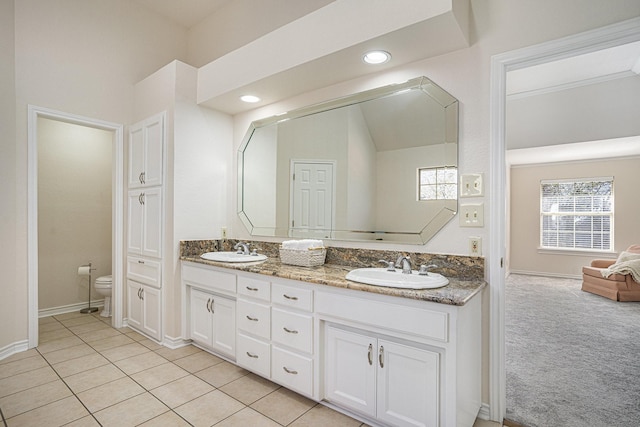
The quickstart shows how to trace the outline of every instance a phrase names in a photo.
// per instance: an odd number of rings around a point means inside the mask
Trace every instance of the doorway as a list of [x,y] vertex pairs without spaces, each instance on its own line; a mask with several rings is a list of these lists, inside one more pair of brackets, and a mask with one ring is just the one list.
[[323,160],[318,161],[300,160],[291,160],[290,199],[290,214],[291,222],[290,226],[292,237],[321,238],[330,238],[334,223],[335,199],[335,162]]
[[489,386],[490,398],[489,419],[502,421],[506,413],[505,342],[504,328],[505,300],[506,243],[508,232],[506,163],[505,159],[506,151],[506,82],[507,72],[524,68],[632,42],[640,41],[640,19],[637,18],[554,41],[494,56],[491,61],[490,134],[491,169],[490,177],[492,213],[490,219],[491,241],[488,259],[488,277],[490,284],[490,373]]
[[[123,129],[121,125],[33,106],[29,106],[28,118],[28,284],[29,348],[37,347],[38,343],[39,293],[39,282],[47,277],[39,277],[40,258],[39,223],[39,185],[55,184],[42,182],[38,178],[40,157],[47,164],[51,158],[64,155],[61,151],[47,152],[46,148],[39,154],[39,143],[51,142],[55,139],[63,142],[73,140],[73,135],[51,138],[56,132],[92,132],[108,137],[108,146],[102,154],[110,157],[110,176],[110,193],[105,197],[111,201],[109,205],[110,229],[110,254],[100,256],[103,260],[109,258],[110,265],[98,273],[113,274],[112,293],[113,304],[112,315],[112,325],[116,327],[122,326],[123,214]],[[79,261],[73,259],[65,274],[71,272],[66,278],[67,282],[71,281],[71,294],[79,292],[76,273]],[[67,157],[76,157],[72,162],[83,162],[79,148],[57,146],[58,150],[67,150]],[[63,201],[55,198],[48,199],[45,197],[42,201],[44,211],[55,212],[50,206]],[[52,238],[43,240],[42,249],[49,251],[54,250],[56,235]],[[43,223],[43,232],[51,234],[56,230],[50,223]],[[56,268],[56,261],[41,264],[49,271]],[[83,236],[67,236],[67,240],[76,240],[76,244],[82,241]],[[43,170],[43,178],[52,177],[47,166],[47,171]],[[82,218],[90,222],[86,212],[74,220]],[[88,300],[88,290],[86,282],[83,289],[87,294],[84,301]],[[58,175],[55,179],[61,184],[64,178]],[[47,215],[46,221],[50,221],[56,214]],[[71,242],[59,240],[63,245]],[[76,215],[69,211],[64,215]],[[55,271],[56,276],[62,274]]]

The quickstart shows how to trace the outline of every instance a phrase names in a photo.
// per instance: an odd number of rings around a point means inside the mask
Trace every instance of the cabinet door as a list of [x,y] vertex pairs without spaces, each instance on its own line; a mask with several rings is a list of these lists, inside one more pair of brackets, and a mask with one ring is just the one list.
[[142,195],[143,208],[142,249],[142,255],[158,258],[161,258],[162,226],[162,191],[159,187],[143,189]]
[[192,288],[190,288],[190,314],[189,337],[194,340],[206,346],[211,347],[213,342],[212,315],[210,306],[211,304],[211,294]]
[[143,317],[142,310],[142,306],[140,297],[141,285],[131,280],[127,280],[127,322],[129,326],[137,329],[142,330],[142,321]]
[[129,188],[142,187],[144,178],[143,173],[145,168],[144,164],[145,153],[145,130],[142,122],[137,124],[132,125],[129,130],[129,152],[128,183]]
[[211,304],[213,315],[213,349],[229,356],[235,358],[236,319],[236,302],[230,299],[213,295]]
[[150,118],[145,121],[145,158],[144,181],[144,186],[153,186],[162,185],[163,159],[164,129],[164,114],[160,114]]
[[128,192],[128,216],[127,249],[129,253],[138,254],[142,254],[143,238],[143,205],[142,198],[144,193],[140,190],[133,190]]
[[437,426],[439,422],[439,353],[387,341],[380,339],[378,343],[377,362],[378,369],[377,418],[392,425],[401,426]]
[[161,336],[161,291],[155,288],[143,285],[140,293],[142,304],[142,331],[154,338],[160,340]]
[[377,362],[376,357],[377,353],[376,339],[368,336],[328,326],[327,331],[327,341],[325,373],[326,399],[371,417],[376,417],[376,370]]

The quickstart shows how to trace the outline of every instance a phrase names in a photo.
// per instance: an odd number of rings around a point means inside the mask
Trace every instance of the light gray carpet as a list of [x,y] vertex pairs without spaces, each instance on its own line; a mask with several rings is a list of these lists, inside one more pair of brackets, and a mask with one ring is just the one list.
[[506,282],[505,342],[506,346],[507,418],[529,427],[625,427],[640,426],[640,302],[621,303],[581,291],[581,281],[577,280],[518,275],[510,275]]

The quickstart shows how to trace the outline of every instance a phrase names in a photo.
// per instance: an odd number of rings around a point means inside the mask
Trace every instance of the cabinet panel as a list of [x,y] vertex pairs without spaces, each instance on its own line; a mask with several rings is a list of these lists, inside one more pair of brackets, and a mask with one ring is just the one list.
[[161,285],[161,262],[136,257],[127,257],[127,277],[138,282],[159,288]]
[[162,192],[161,188],[160,187],[145,189],[142,194],[143,206],[143,232],[142,255],[159,258],[161,257],[162,247]]
[[182,272],[182,279],[187,282],[200,285],[206,288],[232,294],[236,294],[236,275],[234,274],[217,271],[193,265],[183,265]]
[[439,353],[407,346],[384,340],[378,340],[378,354],[381,361],[378,365],[378,380],[377,413],[378,418],[395,426],[437,426],[439,421]]
[[313,310],[313,290],[288,286],[273,282],[271,287],[272,291],[272,302],[280,305],[310,312]]
[[273,341],[300,351],[308,353],[312,353],[313,349],[313,317],[309,315],[305,315],[286,311],[274,307],[272,309],[271,330],[271,334]]
[[282,384],[291,389],[307,395],[312,395],[313,385],[313,360],[309,357],[290,352],[279,347],[273,346],[271,360],[272,358],[272,379]]
[[144,154],[145,147],[144,138],[144,129],[143,124],[131,125],[129,132],[129,152],[128,185],[129,188],[139,187],[143,184],[144,160],[145,155]]
[[212,296],[212,303],[211,303],[213,318],[213,348],[218,351],[223,353],[235,359],[236,318],[236,302],[230,299],[218,296]]
[[252,277],[238,276],[238,286],[237,290],[238,294],[262,300],[266,302],[270,302],[271,298],[270,282],[263,280],[257,279]]
[[195,341],[207,346],[211,346],[213,341],[213,327],[210,308],[211,300],[211,294],[192,288],[190,290],[190,314],[189,337]]
[[142,321],[143,317],[142,310],[142,306],[140,303],[140,298],[139,294],[140,290],[140,285],[135,282],[127,280],[127,321],[128,325],[136,329],[141,330],[142,328]]
[[161,303],[160,290],[149,286],[142,286],[141,296],[143,309],[143,319],[142,330],[148,335],[159,340],[161,337]]
[[143,238],[143,218],[142,191],[137,190],[128,191],[128,216],[127,249],[128,252],[134,254],[142,254]]
[[163,115],[159,115],[151,118],[145,123],[146,133],[146,159],[144,173],[144,184],[147,186],[154,186],[163,184],[162,174],[163,170],[163,146],[164,134]]
[[271,365],[270,358],[270,345],[266,342],[256,339],[240,333],[237,337],[237,356],[236,358],[238,365],[263,376],[269,378]]
[[241,299],[237,300],[237,309],[238,319],[237,323],[238,329],[245,331],[250,334],[266,339],[270,339],[270,330],[271,326],[270,313],[270,306]]

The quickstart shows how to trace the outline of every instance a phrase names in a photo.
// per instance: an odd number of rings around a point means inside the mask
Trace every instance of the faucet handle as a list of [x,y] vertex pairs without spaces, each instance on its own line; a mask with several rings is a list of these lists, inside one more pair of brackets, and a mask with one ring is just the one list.
[[385,264],[387,267],[387,271],[391,271],[395,272],[395,264],[393,261],[379,260],[379,262]]
[[428,265],[424,265],[424,264],[420,266],[419,273],[421,275],[428,275],[429,270],[432,268],[437,268],[438,266],[434,264]]

